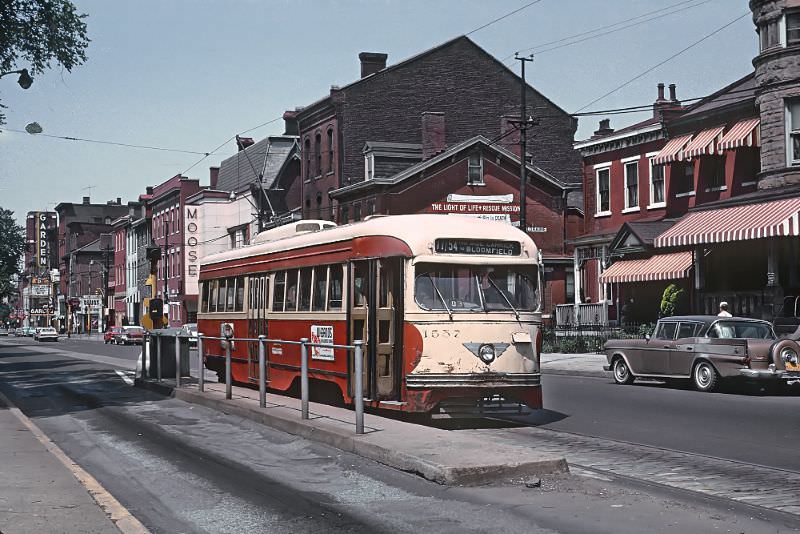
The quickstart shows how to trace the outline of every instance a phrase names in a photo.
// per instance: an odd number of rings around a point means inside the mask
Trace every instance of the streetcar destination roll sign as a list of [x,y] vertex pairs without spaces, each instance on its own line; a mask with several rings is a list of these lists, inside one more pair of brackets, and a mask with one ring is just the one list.
[[519,242],[483,240],[461,239],[449,238],[435,239],[435,253],[456,254],[491,255],[512,256],[520,255],[521,251],[521,247]]

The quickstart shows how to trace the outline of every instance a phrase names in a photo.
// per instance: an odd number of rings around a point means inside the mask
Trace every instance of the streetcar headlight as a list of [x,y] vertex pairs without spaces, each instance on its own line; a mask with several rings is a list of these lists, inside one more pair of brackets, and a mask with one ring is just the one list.
[[791,348],[787,347],[781,350],[780,354],[781,360],[786,363],[790,363],[793,365],[798,365],[798,355],[796,351]]
[[479,351],[479,358],[486,363],[491,363],[495,358],[495,347],[491,344],[485,344],[480,346]]

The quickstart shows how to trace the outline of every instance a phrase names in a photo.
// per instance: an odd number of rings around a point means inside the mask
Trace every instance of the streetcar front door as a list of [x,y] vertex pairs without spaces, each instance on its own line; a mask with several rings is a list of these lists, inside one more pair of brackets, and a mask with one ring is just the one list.
[[[251,276],[248,280],[248,288],[247,317],[248,321],[247,338],[257,338],[261,335],[268,336],[268,326],[266,318],[266,311],[269,293],[268,289],[269,277],[263,275],[259,276]],[[258,382],[259,378],[259,374],[258,355],[259,351],[258,342],[247,342],[248,348],[248,377],[251,382]]]
[[[359,339],[364,340],[363,384],[365,397],[375,400],[396,400],[398,396],[401,374],[400,368],[402,311],[402,258],[387,258],[352,262],[350,274],[350,342]],[[351,352],[350,371],[350,382],[351,396],[354,382],[354,367]]]

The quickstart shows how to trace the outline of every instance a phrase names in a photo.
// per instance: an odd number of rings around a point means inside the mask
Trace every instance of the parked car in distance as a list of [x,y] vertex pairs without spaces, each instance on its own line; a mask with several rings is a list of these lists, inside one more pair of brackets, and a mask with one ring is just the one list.
[[8,336],[9,334],[9,329],[2,327],[0,327],[0,336]]
[[37,329],[35,336],[35,339],[40,342],[47,341],[58,341],[59,337],[58,333],[55,328],[49,327],[42,327]]
[[31,327],[23,327],[24,332],[24,336],[29,337],[33,337],[35,333],[36,329],[37,328]]
[[118,342],[122,344],[142,344],[144,339],[145,330],[140,326],[123,326]]
[[652,335],[640,340],[610,340],[603,346],[608,362],[603,368],[612,372],[615,381],[620,384],[631,384],[636,378],[689,379],[698,391],[715,391],[722,379],[735,378],[766,379],[778,382],[800,380],[800,344],[792,339],[777,339],[771,323],[764,321],[737,317],[699,316],[677,316],[660,319]]
[[118,338],[122,333],[122,327],[111,327],[103,334],[103,339],[105,344],[113,343],[114,344],[118,343]]
[[23,327],[19,327],[15,329],[14,334],[15,337],[24,337],[25,335],[25,330]]
[[189,340],[190,346],[196,346],[198,339],[198,329],[196,323],[187,323],[182,326],[181,331],[181,335],[188,336]]

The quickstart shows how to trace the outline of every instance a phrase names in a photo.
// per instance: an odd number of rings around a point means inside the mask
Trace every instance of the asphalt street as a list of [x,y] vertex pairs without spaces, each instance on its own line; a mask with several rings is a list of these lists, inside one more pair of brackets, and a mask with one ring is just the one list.
[[[128,386],[119,375],[134,368],[139,348],[106,346],[95,341],[72,340],[49,345],[11,338],[0,340],[0,389],[76,462],[89,472],[153,532],[486,532],[490,531],[525,532],[793,532],[798,523],[728,502],[709,501],[684,492],[638,485],[629,481],[575,469],[572,475],[543,479],[541,488],[529,489],[522,485],[463,488],[443,487],[338,450],[221,413]],[[587,411],[579,399],[569,400],[566,388],[608,396],[603,380],[545,377],[546,401],[552,407],[545,415],[554,418],[546,426],[573,431],[600,417],[609,417],[597,398],[583,397],[595,412]],[[632,388],[636,395],[664,395],[662,388]],[[14,532],[13,525],[1,525],[2,532]]]
[[800,395],[794,393],[779,395],[762,394],[751,388],[732,388],[720,393],[701,393],[688,388],[669,387],[655,383],[636,383],[625,386],[614,384],[612,379],[547,375],[543,379],[543,402],[546,409],[531,416],[527,422],[550,429],[671,449],[800,472],[800,456],[796,453],[800,438],[800,419],[796,416],[800,405]]

